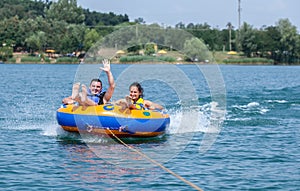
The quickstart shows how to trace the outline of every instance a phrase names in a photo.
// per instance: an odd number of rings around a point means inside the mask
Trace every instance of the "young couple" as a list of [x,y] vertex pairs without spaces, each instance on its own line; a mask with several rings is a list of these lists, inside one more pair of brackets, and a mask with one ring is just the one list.
[[[100,79],[92,79],[88,89],[85,85],[81,85],[81,92],[79,92],[80,86],[79,82],[73,85],[72,94],[71,96],[63,99],[62,102],[64,104],[73,104],[77,101],[80,106],[94,106],[108,103],[112,96],[115,88],[115,84],[113,76],[110,69],[110,61],[106,59],[102,61],[103,65],[100,69],[106,72],[108,79],[109,86],[106,92],[102,92],[102,83]],[[125,100],[123,99],[116,101],[116,104],[126,108],[133,109],[150,109],[152,110],[157,109],[161,110],[164,108],[160,105],[152,102],[148,100],[143,100],[143,88],[139,83],[135,82],[130,85],[129,90],[129,96],[126,96]]]

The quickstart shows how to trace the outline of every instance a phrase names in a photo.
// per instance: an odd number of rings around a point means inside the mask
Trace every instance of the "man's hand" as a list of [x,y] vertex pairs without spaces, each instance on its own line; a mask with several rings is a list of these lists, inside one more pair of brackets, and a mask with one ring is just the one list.
[[106,72],[110,72],[110,61],[107,59],[105,59],[101,62],[103,63],[103,67],[100,67],[100,69]]

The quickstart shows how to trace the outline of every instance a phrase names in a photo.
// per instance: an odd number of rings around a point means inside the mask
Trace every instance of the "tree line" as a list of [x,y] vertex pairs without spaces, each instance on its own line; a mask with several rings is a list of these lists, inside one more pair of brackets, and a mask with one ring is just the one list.
[[[53,49],[62,54],[77,51],[86,51],[90,49],[92,45],[107,35],[123,27],[138,24],[146,25],[142,18],[135,19],[135,22],[130,22],[128,15],[117,15],[113,13],[102,13],[83,8],[77,5],[77,0],[59,0],[55,2],[48,0],[0,0],[0,38],[1,46],[0,53],[8,49],[14,51],[42,52],[48,49]],[[300,36],[296,27],[287,19],[279,19],[274,26],[263,26],[258,29],[247,23],[243,23],[240,28],[235,28],[229,21],[224,29],[214,28],[207,23],[201,24],[188,23],[190,24],[179,23],[175,25],[173,29],[179,29],[184,30],[203,41],[210,51],[236,51],[241,52],[248,57],[259,57],[271,59],[276,63],[283,63],[294,64],[300,62]],[[157,24],[151,24],[155,27],[165,28]]]

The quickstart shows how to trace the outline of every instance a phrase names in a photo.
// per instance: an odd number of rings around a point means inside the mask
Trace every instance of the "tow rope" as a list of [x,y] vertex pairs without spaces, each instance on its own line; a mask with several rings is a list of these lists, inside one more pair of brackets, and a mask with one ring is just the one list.
[[152,163],[156,165],[161,168],[167,172],[171,174],[180,180],[184,182],[195,189],[200,191],[204,191],[196,185],[180,176],[175,173],[158,162],[156,160],[152,159],[145,154],[129,145],[124,142],[118,137],[108,128],[107,129],[113,136],[115,138],[122,144],[131,150],[137,153],[141,156],[148,160]]

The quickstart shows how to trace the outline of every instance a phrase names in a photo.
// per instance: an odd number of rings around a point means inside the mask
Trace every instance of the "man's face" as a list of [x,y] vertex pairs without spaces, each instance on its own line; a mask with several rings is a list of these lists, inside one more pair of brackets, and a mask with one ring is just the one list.
[[102,87],[100,82],[93,81],[90,85],[90,90],[92,94],[97,94],[101,92],[102,88]]

